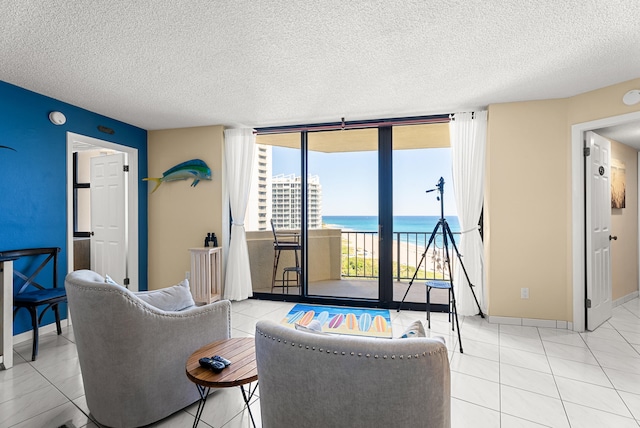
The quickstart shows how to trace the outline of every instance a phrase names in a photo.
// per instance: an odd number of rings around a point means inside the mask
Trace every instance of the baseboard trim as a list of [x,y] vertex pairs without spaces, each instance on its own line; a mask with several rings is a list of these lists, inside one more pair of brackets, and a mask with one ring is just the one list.
[[[33,339],[33,330],[30,330],[13,336],[13,346]],[[57,330],[55,322],[39,327],[39,335],[41,336],[45,334],[58,331]],[[68,327],[72,324],[70,318],[60,320],[62,328],[64,326]]]
[[612,302],[612,306],[615,307],[619,306],[629,301],[639,297],[640,294],[638,290],[627,295],[617,299]]
[[572,322],[561,320],[529,319],[531,318],[504,317],[500,316],[489,316],[488,322],[494,324],[512,325],[527,326],[562,329],[567,329],[572,330],[573,326]]

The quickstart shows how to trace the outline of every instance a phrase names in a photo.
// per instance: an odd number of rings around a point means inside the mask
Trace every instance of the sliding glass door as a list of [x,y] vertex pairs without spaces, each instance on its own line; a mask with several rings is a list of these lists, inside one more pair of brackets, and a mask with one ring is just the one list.
[[[430,251],[422,257],[429,237],[440,216],[435,193],[427,193],[443,175],[447,183],[446,214],[452,229],[458,228],[450,176],[451,163],[448,154],[448,125],[444,123],[423,125],[368,126],[361,129],[309,130],[257,136],[258,147],[268,153],[268,162],[260,164],[258,170],[264,177],[263,193],[257,196],[250,205],[264,205],[256,208],[254,216],[248,214],[246,223],[254,292],[260,295],[286,295],[287,300],[358,304],[394,307],[402,303],[404,308],[423,309],[425,302],[425,280],[436,275],[437,249],[442,247],[442,238],[436,238]],[[276,244],[278,232],[296,236],[299,243],[295,250],[278,252]],[[446,297],[434,296],[433,303],[446,303]],[[255,228],[251,226],[253,216],[258,219]]]
[[[394,242],[393,255],[393,301],[409,305],[416,304],[420,307],[426,303],[426,289],[425,282],[430,279],[441,279],[448,276],[443,236],[444,229],[439,224],[442,215],[457,239],[459,230],[452,182],[450,148],[441,146],[443,141],[448,142],[448,124],[395,127],[393,138],[393,238]],[[432,304],[446,304],[448,297],[447,290],[432,290],[430,298]],[[443,202],[442,206],[438,186],[441,178],[443,185]],[[449,251],[454,249],[449,241]],[[430,138],[426,136],[428,131]]]
[[379,297],[378,174],[378,159],[377,128],[356,130],[313,132],[308,133],[307,169],[308,221],[307,261],[308,285],[308,295],[345,299],[378,301]]
[[[301,207],[303,186],[301,169],[301,146],[300,133],[287,133],[283,134],[258,136],[254,166],[254,177],[251,187],[248,206],[245,219],[253,292],[257,294],[301,295],[302,273],[302,255],[301,236],[302,212]],[[280,245],[276,246],[276,235],[280,236]],[[289,242],[296,242],[301,245],[290,245]]]

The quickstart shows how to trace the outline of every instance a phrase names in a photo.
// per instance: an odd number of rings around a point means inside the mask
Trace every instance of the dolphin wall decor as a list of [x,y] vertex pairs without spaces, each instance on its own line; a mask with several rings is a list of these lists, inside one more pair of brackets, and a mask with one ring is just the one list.
[[211,171],[205,162],[199,159],[192,159],[176,165],[164,172],[162,177],[158,178],[148,177],[142,179],[145,181],[153,181],[157,184],[151,193],[155,192],[162,183],[162,182],[166,182],[182,180],[193,178],[193,182],[191,183],[191,187],[195,187],[199,182],[201,180],[211,180]]

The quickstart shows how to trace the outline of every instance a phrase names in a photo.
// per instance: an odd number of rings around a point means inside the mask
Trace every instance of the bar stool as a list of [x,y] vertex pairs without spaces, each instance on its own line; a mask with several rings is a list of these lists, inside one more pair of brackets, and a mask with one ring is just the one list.
[[[273,293],[274,287],[283,287],[283,292],[285,285],[285,273],[286,275],[287,283],[289,283],[288,276],[290,272],[295,272],[298,286],[300,285],[300,268],[298,252],[301,248],[301,245],[299,239],[299,234],[294,232],[276,232],[276,230],[272,219],[270,220],[274,239],[273,245],[274,251],[274,257],[271,292]],[[282,251],[294,251],[295,266],[291,267],[286,267],[283,271],[283,278],[280,285],[276,285],[276,277],[280,256]]]
[[[300,267],[285,267],[283,270],[282,279],[282,283],[283,293],[289,294],[289,287],[298,287],[298,292],[301,296],[301,285],[300,281],[301,269]],[[295,278],[295,283],[291,284],[292,279],[290,277],[290,273],[295,273],[296,277]]]

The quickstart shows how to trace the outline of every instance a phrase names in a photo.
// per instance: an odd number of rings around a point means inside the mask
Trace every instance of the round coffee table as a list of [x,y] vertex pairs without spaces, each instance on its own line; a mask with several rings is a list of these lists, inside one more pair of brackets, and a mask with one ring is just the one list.
[[[186,365],[186,374],[189,379],[196,384],[201,397],[198,407],[193,427],[195,428],[199,422],[206,400],[211,388],[240,387],[244,401],[254,427],[255,428],[255,422],[249,406],[249,402],[253,396],[258,386],[258,376],[255,355],[255,339],[250,337],[220,340],[204,346],[193,353],[189,358]],[[218,355],[230,360],[231,364],[219,373],[214,373],[211,369],[200,367],[199,358],[210,357]],[[251,382],[256,382],[252,389]],[[247,390],[243,387],[249,383]]]

